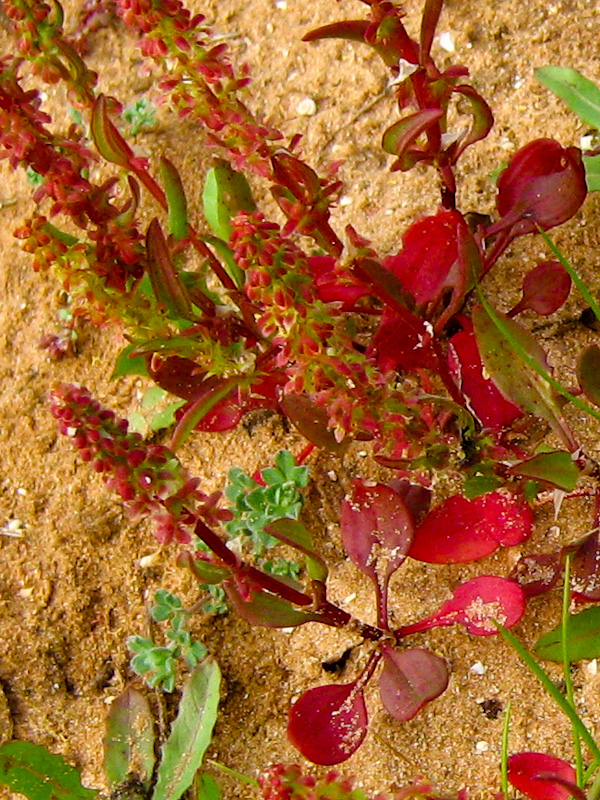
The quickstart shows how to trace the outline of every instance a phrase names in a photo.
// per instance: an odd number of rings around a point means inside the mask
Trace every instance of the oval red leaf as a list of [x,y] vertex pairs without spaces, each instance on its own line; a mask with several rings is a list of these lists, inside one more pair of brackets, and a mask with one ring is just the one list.
[[329,766],[345,761],[356,751],[366,736],[368,720],[363,691],[354,683],[349,684],[324,686],[311,689],[304,693],[290,709],[288,725],[288,736],[293,745],[301,752],[304,757],[316,764]]
[[449,498],[431,512],[418,527],[408,554],[411,558],[430,563],[463,563],[477,560],[493,553],[500,545],[509,546],[517,544],[527,539],[533,531],[534,515],[526,500],[504,491],[495,491],[470,500],[458,495]]
[[446,664],[443,659],[426,650],[417,648],[398,652],[387,644],[383,644],[380,649],[384,660],[384,667],[378,682],[383,705],[391,716],[400,721],[411,720],[425,704],[439,696],[447,687],[449,674]]
[[572,794],[578,795],[575,771],[571,765],[561,759],[541,753],[533,752],[524,752],[510,756],[508,760],[508,779],[513,786],[531,800],[566,800]]

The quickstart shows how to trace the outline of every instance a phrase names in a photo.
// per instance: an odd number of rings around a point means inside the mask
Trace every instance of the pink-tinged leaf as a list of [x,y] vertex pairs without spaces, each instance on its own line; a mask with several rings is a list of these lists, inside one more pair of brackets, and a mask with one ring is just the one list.
[[462,95],[470,102],[473,120],[467,135],[449,148],[451,157],[455,163],[465,149],[472,144],[485,138],[492,128],[494,121],[493,114],[490,107],[482,97],[471,86],[462,84],[455,87],[453,91]]
[[549,375],[550,371],[544,350],[533,336],[516,322],[498,311],[493,312],[502,329],[502,331],[483,306],[477,306],[473,311],[472,318],[478,346],[484,366],[492,379],[505,398],[523,410],[540,417],[548,422],[556,433],[571,451],[577,448],[573,437],[556,401],[556,392],[545,378],[519,355],[516,346]]
[[337,455],[342,455],[350,444],[348,436],[340,442],[335,438],[333,430],[328,425],[329,420],[326,410],[322,407],[317,405],[313,399],[306,395],[296,394],[289,394],[284,396],[281,404],[286,415],[292,423],[307,440],[318,446]]
[[565,302],[570,292],[572,282],[570,277],[560,262],[551,260],[542,262],[528,272],[524,279],[522,291],[523,295],[519,303],[507,314],[511,318],[526,310],[531,310],[542,316],[550,315],[559,309]]
[[286,600],[261,590],[251,591],[249,599],[243,598],[233,581],[224,581],[223,585],[228,597],[238,614],[249,623],[262,627],[285,628],[298,626],[313,621],[321,621],[321,616],[316,613],[296,609],[293,604]]
[[517,564],[510,573],[509,577],[520,585],[527,599],[547,592],[555,586],[562,571],[560,553],[546,553],[544,554],[533,554],[522,556]]
[[446,664],[443,659],[424,649],[412,649],[398,652],[388,645],[383,643],[380,648],[384,661],[383,670],[379,679],[379,687],[383,705],[391,716],[400,721],[411,720],[425,704],[439,696],[447,688],[449,673]]
[[431,504],[431,498],[432,494],[431,490],[419,484],[413,484],[407,479],[393,479],[388,484],[402,499],[405,505],[410,512],[415,525],[419,524],[429,512]]
[[420,38],[420,63],[425,64],[430,52],[443,4],[443,0],[426,0],[423,10],[421,23]]
[[571,795],[579,797],[581,793],[577,787],[575,770],[571,765],[561,759],[537,752],[525,752],[511,755],[508,760],[508,779],[513,786],[531,800],[566,800]]
[[539,454],[510,468],[509,473],[546,483],[570,493],[574,489],[579,477],[579,470],[567,451],[554,451],[546,453]]
[[495,622],[508,629],[518,623],[524,614],[526,602],[523,591],[517,583],[509,579],[493,576],[480,576],[461,585],[456,588],[451,599],[445,602],[438,612],[412,625],[404,626],[395,632],[399,637],[437,627],[459,624],[464,625],[469,633],[479,636],[494,635],[497,631]]
[[505,491],[495,491],[469,500],[460,495],[450,497],[431,511],[417,528],[408,554],[411,558],[430,563],[462,563],[474,561],[491,554],[500,546],[511,546],[526,540],[533,531],[534,515],[526,501]]
[[356,683],[317,687],[304,693],[290,709],[288,725],[288,736],[293,745],[301,752],[304,757],[316,764],[330,766],[346,760],[356,751],[363,741],[367,732],[368,719],[363,693]]
[[365,35],[369,27],[369,22],[365,20],[349,20],[329,24],[309,32],[302,37],[302,41],[306,42],[310,42],[328,38],[339,38],[361,42],[365,42]]
[[577,376],[580,387],[587,398],[596,405],[600,407],[600,347],[597,345],[591,345],[583,351],[579,359],[577,367]]
[[379,586],[384,586],[391,575],[403,562],[410,547],[414,528],[411,515],[400,495],[388,486],[381,484],[370,485],[361,481],[354,481],[351,496],[344,501],[341,514],[341,527],[344,546],[352,561]]
[[490,378],[485,375],[474,331],[471,322],[465,319],[462,324],[464,329],[450,339],[448,359],[450,371],[477,418],[484,427],[499,431],[505,429],[524,414],[520,408],[505,398]]
[[423,132],[439,121],[445,115],[442,109],[431,108],[416,112],[398,121],[388,128],[383,135],[382,144],[384,151],[397,156],[401,159],[407,150]]
[[191,401],[196,400],[198,396],[207,390],[206,374],[197,363],[190,359],[177,356],[161,357],[155,354],[148,362],[147,369],[154,382],[163,389],[178,397]]
[[[428,329],[424,322],[406,309],[403,317],[398,316],[395,312],[385,309],[380,323],[371,340],[367,349],[367,356],[376,358],[379,367],[383,373],[399,369],[404,370],[429,369],[433,371],[438,371],[438,361],[432,346],[433,336],[433,328]],[[406,326],[406,318],[409,314],[411,318],[410,325]]]
[[147,233],[148,272],[156,300],[164,306],[174,317],[189,320],[194,320],[195,316],[192,310],[192,305],[189,295],[180,278],[158,220],[154,218],[150,224]]
[[580,151],[575,147],[565,148],[552,139],[540,139],[531,142],[516,153],[498,179],[497,208],[502,218],[488,229],[487,237],[506,231],[510,239],[537,231],[538,227],[547,230],[565,222],[575,214],[585,199],[587,192],[585,173]]
[[[239,386],[239,380],[236,376],[231,378],[220,379],[218,383],[212,385],[194,401],[188,405],[178,422],[170,443],[171,450],[176,450],[188,437],[194,429],[199,429],[202,424],[206,425],[207,419],[212,412],[212,421],[218,412],[220,405]],[[227,408],[224,421],[227,427],[219,429],[228,429],[236,424],[243,414],[237,402]]]
[[96,148],[105,159],[122,167],[127,167],[133,157],[133,152],[108,116],[107,101],[105,95],[99,95],[93,106],[90,129]]

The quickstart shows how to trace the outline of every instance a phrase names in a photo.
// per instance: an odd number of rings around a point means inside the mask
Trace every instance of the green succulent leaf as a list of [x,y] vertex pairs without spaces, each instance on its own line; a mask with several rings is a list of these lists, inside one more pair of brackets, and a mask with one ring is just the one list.
[[49,753],[45,747],[25,742],[12,741],[0,747],[0,783],[15,792],[26,796],[30,800],[91,800],[99,795],[97,791],[82,786],[80,771],[66,763],[62,756]]
[[221,676],[218,664],[210,657],[195,668],[184,686],[178,713],[169,736],[162,749],[162,755],[152,800],[178,800],[191,785],[196,772],[201,765],[206,751],[211,741],[213,728],[216,720],[219,701],[219,692]]
[[162,157],[160,164],[161,175],[165,189],[165,194],[168,208],[169,220],[169,232],[175,241],[179,241],[186,238],[188,234],[187,202],[183,185],[180,175],[173,163],[165,157]]

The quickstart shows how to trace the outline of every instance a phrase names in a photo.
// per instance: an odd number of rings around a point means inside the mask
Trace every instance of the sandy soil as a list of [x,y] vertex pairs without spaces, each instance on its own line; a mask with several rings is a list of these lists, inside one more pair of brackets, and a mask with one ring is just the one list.
[[[35,274],[11,233],[30,210],[27,184],[3,165],[0,192],[0,277],[3,299],[0,309],[0,689],[0,734],[43,744],[82,768],[86,785],[104,787],[101,769],[104,717],[109,704],[128,682],[142,686],[128,668],[127,636],[146,632],[148,600],[159,586],[180,594],[191,605],[199,596],[190,578],[175,567],[175,549],[159,549],[148,527],[128,522],[119,504],[57,434],[46,400],[54,381],[80,381],[123,416],[136,409],[146,384],[139,378],[110,379],[112,360],[123,343],[118,330],[83,327],[76,356],[54,363],[38,345],[41,335],[56,329],[61,297],[52,276]],[[380,133],[395,115],[383,68],[367,48],[332,41],[310,46],[299,41],[308,29],[362,11],[360,4],[289,0],[211,0],[191,3],[194,11],[202,10],[253,70],[255,104],[288,133],[303,132],[306,160],[319,165],[343,158],[344,201],[335,214],[339,231],[350,222],[382,251],[396,251],[402,231],[416,215],[434,212],[438,198],[430,173],[389,174],[389,158],[380,150]],[[466,786],[474,798],[498,790],[502,717],[485,713],[484,701],[512,702],[511,750],[540,750],[571,759],[570,728],[513,655],[495,637],[475,640],[462,631],[444,629],[414,638],[448,660],[453,670],[448,691],[409,724],[399,725],[382,712],[374,687],[368,699],[372,724],[368,740],[343,768],[370,792],[392,790],[421,774],[448,794]],[[488,213],[493,209],[492,169],[532,138],[551,135],[565,144],[577,144],[585,128],[533,78],[533,68],[547,64],[571,65],[600,83],[596,2],[589,0],[502,0],[496,3],[448,1],[439,30],[452,38],[454,54],[435,48],[442,61],[468,64],[474,84],[493,105],[497,124],[488,139],[471,150],[460,171],[460,208]],[[237,618],[197,615],[192,628],[219,661],[224,675],[223,701],[210,756],[250,776],[274,761],[301,761],[284,736],[289,700],[307,688],[331,680],[321,665],[356,642],[350,634],[308,625],[290,632],[254,630]],[[343,555],[337,523],[340,504],[352,476],[384,476],[356,446],[342,463],[326,454],[312,456],[306,518],[332,566],[331,597],[368,622],[374,618],[370,587]],[[184,461],[208,489],[222,488],[228,468],[234,464],[250,471],[268,464],[281,446],[300,450],[301,438],[286,432],[277,419],[269,419],[250,431],[193,439],[181,452]],[[410,621],[434,609],[462,579],[485,572],[506,574],[521,551],[510,550],[470,566],[434,568],[414,563],[399,572],[391,598],[399,621]],[[176,163],[185,179],[191,204],[197,203],[210,158],[194,130],[161,113],[159,127],[136,138],[135,147],[154,158],[163,152]],[[119,26],[111,26],[92,35],[91,65],[100,72],[100,88],[128,102],[146,91],[150,80],[140,77],[138,56]],[[559,378],[573,383],[574,356],[594,335],[575,322],[584,304],[574,294],[564,309],[541,330]],[[593,290],[598,288],[598,197],[590,197],[576,218],[555,236]],[[527,552],[547,550],[574,539],[591,526],[587,501],[565,502],[557,521],[543,511]],[[541,242],[521,240],[506,254],[491,289],[504,309],[517,302],[521,276],[544,254]],[[593,727],[600,725],[600,678],[593,663],[578,665],[573,675],[582,716]],[[533,602],[517,633],[528,644],[558,619],[559,597],[548,596]],[[573,414],[573,422],[592,455],[600,448],[598,432]],[[366,657],[362,649],[355,650],[338,679],[349,680]],[[224,798],[253,797],[251,789],[225,778]],[[48,89],[49,110],[64,115],[64,98],[59,90]],[[421,3],[408,0],[406,25],[415,32]],[[299,111],[303,100],[314,99],[316,112],[304,117]],[[140,566],[140,557],[156,554],[151,567]],[[67,13],[77,13],[80,2],[66,2]]]

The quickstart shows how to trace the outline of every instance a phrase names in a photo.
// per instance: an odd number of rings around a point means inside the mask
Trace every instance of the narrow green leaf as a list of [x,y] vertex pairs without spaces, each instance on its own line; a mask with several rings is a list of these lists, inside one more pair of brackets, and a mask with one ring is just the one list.
[[99,95],[93,106],[90,129],[96,148],[105,159],[122,167],[128,167],[133,154],[131,149],[126,142],[108,116],[107,104],[105,95]]
[[193,670],[184,687],[177,716],[173,724],[171,732],[162,749],[162,757],[152,798],[156,800],[178,800],[191,785],[195,774],[201,765],[205,752],[211,741],[213,729],[217,715],[221,674],[217,663],[210,656]]
[[549,483],[569,493],[574,489],[579,477],[579,471],[568,452],[564,451],[556,451],[537,455],[512,467],[508,470],[513,474]]
[[0,784],[7,786],[14,792],[24,795],[31,800],[91,800],[98,795],[98,791],[83,787],[79,770],[67,764],[62,756],[49,753],[45,747],[25,742],[12,741],[0,747]]
[[197,401],[193,402],[181,418],[173,434],[170,444],[170,448],[174,451],[186,440],[194,429],[204,418],[218,403],[229,395],[240,383],[240,378],[235,377],[224,380],[204,394]]
[[600,348],[596,345],[591,345],[582,352],[578,361],[577,370],[577,376],[580,387],[587,398],[596,405],[600,407]]
[[408,147],[410,147],[423,132],[440,120],[444,113],[441,109],[426,109],[412,114],[394,123],[383,133],[382,146],[386,152],[397,156],[401,159]]
[[[571,450],[577,449],[572,436],[556,402],[553,386],[539,371],[548,374],[545,353],[533,336],[516,322],[500,312],[494,310],[486,303],[486,307],[478,306],[473,310],[473,321],[477,342],[483,363],[492,380],[504,396],[524,411],[545,419]],[[515,356],[520,360],[515,365]],[[540,370],[533,368],[534,363]]]
[[205,218],[213,232],[224,242],[228,242],[231,234],[231,220],[240,211],[252,211],[256,208],[250,187],[244,175],[236,171],[225,161],[219,159],[214,167],[210,169],[206,176],[203,194],[203,205]]
[[578,115],[580,119],[596,129],[600,129],[600,88],[576,70],[569,67],[547,66],[535,70],[535,76],[542,84],[566,103],[570,110]]
[[161,173],[165,190],[165,195],[168,209],[169,219],[169,232],[175,241],[179,241],[186,238],[188,234],[187,207],[187,202],[182,181],[178,171],[174,165],[170,160],[163,156],[160,162]]
[[118,696],[112,704],[107,719],[104,746],[104,769],[108,780],[113,788],[126,780],[130,773],[134,773],[147,788],[150,784],[155,763],[154,748],[154,726],[152,714],[146,698],[131,687]]
[[254,625],[262,627],[285,628],[298,626],[313,621],[319,621],[323,618],[315,612],[297,610],[292,603],[275,595],[260,590],[251,593],[250,599],[243,598],[232,581],[227,581],[223,587],[238,614],[244,619]]
[[[600,607],[593,606],[577,614],[569,614],[568,624],[567,659],[572,662],[600,657]],[[563,661],[562,642],[562,632],[563,626],[561,622],[556,628],[540,637],[534,646],[535,653],[541,658],[559,663]]]
[[218,254],[222,258],[224,268],[234,282],[237,288],[242,288],[245,280],[244,271],[238,266],[233,257],[233,253],[225,241],[215,236],[199,236],[200,240],[205,242],[210,245]]

